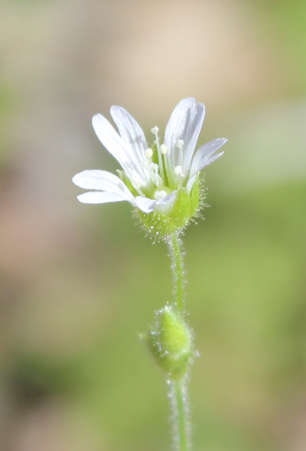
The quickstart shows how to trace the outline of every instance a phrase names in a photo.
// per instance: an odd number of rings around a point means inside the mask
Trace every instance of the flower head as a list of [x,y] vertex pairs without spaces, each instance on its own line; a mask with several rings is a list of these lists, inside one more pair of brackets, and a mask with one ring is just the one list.
[[104,170],[86,170],[75,175],[72,180],[76,185],[89,191],[78,196],[79,202],[95,204],[112,202],[127,201],[133,205],[139,212],[145,226],[150,230],[166,235],[185,226],[197,210],[199,203],[198,175],[202,169],[223,155],[223,151],[218,151],[226,142],[226,138],[219,138],[207,143],[195,151],[197,142],[202,126],[205,114],[205,106],[192,98],[187,98],[180,101],[173,111],[166,127],[162,144],[159,138],[159,130],[157,126],[150,129],[154,139],[149,147],[142,129],[133,117],[123,108],[119,106],[111,106],[110,113],[117,127],[117,132],[107,119],[100,114],[96,114],[91,121],[96,134],[102,144],[113,156],[118,162],[122,169],[118,171],[118,176]]

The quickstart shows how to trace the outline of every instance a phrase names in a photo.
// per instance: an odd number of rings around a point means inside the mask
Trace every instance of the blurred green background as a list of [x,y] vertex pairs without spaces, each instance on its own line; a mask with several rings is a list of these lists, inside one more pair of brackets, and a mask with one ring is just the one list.
[[224,0],[219,1],[57,0],[1,0],[0,145],[0,283],[1,296],[0,311],[0,423],[1,451],[153,451],[170,449],[168,405],[163,377],[138,337],[152,321],[152,314],[171,296],[171,281],[166,246],[153,246],[136,225],[128,205],[83,206],[76,202],[77,188],[71,184],[72,174],[87,168],[115,169],[116,165],[94,136],[89,120],[94,112],[106,114],[111,103],[125,106],[147,130],[157,123],[162,129],[173,107],[181,97],[193,96],[206,104],[207,115],[200,143],[222,135],[229,138],[224,157],[206,170],[209,208],[204,211],[205,220],[190,227],[185,236],[189,312],[201,357],[193,364],[191,391],[194,451],[301,451],[306,449],[306,83],[306,1],[260,1]]

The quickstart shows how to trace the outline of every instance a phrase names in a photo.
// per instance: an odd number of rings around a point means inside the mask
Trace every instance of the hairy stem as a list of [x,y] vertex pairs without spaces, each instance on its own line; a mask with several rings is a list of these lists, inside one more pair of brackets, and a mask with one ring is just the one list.
[[175,300],[175,306],[177,310],[181,313],[183,313],[184,305],[184,268],[183,257],[182,244],[180,239],[177,233],[173,233],[169,239],[170,257],[171,255],[172,264],[171,266],[172,268],[174,284]]
[[186,395],[186,389],[185,382],[182,380],[174,382],[175,409],[176,411],[176,431],[175,444],[178,451],[185,451],[190,450],[189,443],[188,431],[189,427],[188,419],[188,415],[187,408],[188,410]]
[[[175,421],[174,428],[174,442],[176,451],[190,451],[189,430],[190,426],[188,420],[188,402],[186,394],[186,377],[172,382],[172,401],[171,405],[173,421]],[[169,239],[169,245],[174,284],[174,304],[177,311],[182,315],[184,314],[184,269],[182,243],[177,233],[173,233]]]

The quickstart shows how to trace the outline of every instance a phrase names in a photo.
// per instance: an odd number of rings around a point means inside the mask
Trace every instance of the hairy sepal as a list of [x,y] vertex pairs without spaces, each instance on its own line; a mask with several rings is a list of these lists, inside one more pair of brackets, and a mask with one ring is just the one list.
[[189,193],[185,187],[178,188],[174,202],[170,205],[168,209],[162,208],[156,208],[152,213],[146,214],[139,210],[138,215],[145,229],[156,238],[165,238],[174,233],[183,230],[197,213],[199,209],[200,201],[200,183],[197,177]]
[[193,353],[193,347],[192,332],[180,313],[176,311],[173,307],[167,305],[156,313],[155,324],[150,330],[147,336],[147,341],[151,352],[156,362],[167,374],[172,380],[177,380],[183,378],[192,359]]

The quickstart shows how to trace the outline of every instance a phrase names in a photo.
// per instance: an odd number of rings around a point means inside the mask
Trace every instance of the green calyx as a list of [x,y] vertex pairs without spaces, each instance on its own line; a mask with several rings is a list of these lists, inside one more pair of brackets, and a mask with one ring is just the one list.
[[199,208],[200,200],[200,183],[198,178],[194,183],[190,192],[188,193],[185,187],[181,187],[177,191],[176,197],[172,205],[166,210],[157,208],[152,213],[146,214],[139,210],[138,213],[140,219],[146,230],[147,230],[157,238],[163,238],[168,236],[175,232],[184,229],[188,224],[191,218],[195,216]]
[[187,369],[193,354],[193,347],[192,334],[190,329],[182,318],[181,314],[177,312],[171,306],[165,306],[156,313],[156,322],[153,328],[149,332],[147,339],[149,347],[158,365],[167,372],[169,377],[173,379],[179,379],[183,377]]

